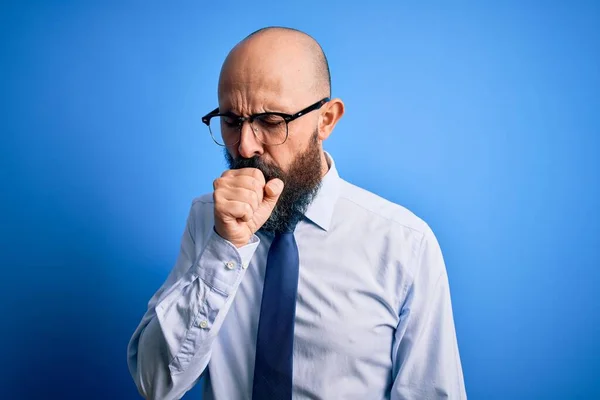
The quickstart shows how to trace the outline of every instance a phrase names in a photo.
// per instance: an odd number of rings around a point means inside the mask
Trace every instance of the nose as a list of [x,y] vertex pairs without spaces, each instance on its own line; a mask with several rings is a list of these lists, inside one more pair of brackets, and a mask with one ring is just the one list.
[[240,138],[238,145],[238,151],[240,156],[244,158],[251,158],[255,156],[259,156],[263,154],[264,150],[263,145],[257,138],[253,130],[252,124],[248,121],[244,121],[241,127]]

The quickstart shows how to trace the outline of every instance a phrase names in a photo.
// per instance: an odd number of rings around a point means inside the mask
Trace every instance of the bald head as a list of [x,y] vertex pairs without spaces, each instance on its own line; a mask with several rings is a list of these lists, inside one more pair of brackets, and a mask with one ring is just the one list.
[[274,34],[288,34],[292,37],[297,37],[299,40],[304,41],[306,55],[310,60],[314,68],[314,77],[316,86],[320,86],[322,90],[326,92],[327,97],[331,97],[331,78],[329,66],[325,53],[319,43],[311,36],[299,30],[285,27],[266,27],[256,31],[247,36],[245,40],[248,40],[253,37],[263,34],[273,33]]
[[249,35],[232,49],[223,65],[219,81],[219,98],[233,95],[239,97],[241,103],[245,103],[244,98],[253,97],[276,97],[292,106],[292,98],[302,102],[313,102],[324,97],[330,97],[331,88],[329,67],[324,53],[320,45],[310,36],[303,32],[290,28],[271,27],[261,29]]

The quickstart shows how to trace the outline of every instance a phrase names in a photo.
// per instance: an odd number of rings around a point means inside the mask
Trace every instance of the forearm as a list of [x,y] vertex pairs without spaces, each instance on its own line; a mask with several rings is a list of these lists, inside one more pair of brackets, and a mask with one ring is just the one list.
[[131,373],[140,393],[148,399],[178,399],[194,385],[206,368],[210,359],[212,346],[245,272],[245,268],[257,245],[256,241],[239,250],[213,232],[199,257],[177,281],[162,292],[157,293],[149,305],[147,312],[132,338],[129,348],[129,364]]

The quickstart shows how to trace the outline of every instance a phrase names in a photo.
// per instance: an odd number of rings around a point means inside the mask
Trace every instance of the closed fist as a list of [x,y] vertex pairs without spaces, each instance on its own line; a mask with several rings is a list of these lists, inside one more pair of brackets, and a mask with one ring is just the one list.
[[244,168],[225,171],[222,175],[214,181],[214,196],[215,230],[220,236],[234,244],[238,248],[247,244],[255,232],[259,230],[268,219],[272,212],[284,188],[283,181],[275,178],[266,183],[263,173],[257,168]]

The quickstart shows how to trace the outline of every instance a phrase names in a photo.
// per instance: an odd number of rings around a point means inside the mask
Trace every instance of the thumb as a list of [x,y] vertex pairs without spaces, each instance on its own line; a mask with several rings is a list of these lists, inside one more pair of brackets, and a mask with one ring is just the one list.
[[280,179],[276,178],[269,181],[265,186],[264,190],[263,203],[265,203],[272,208],[274,208],[282,192],[284,187],[284,182]]
[[263,198],[261,203],[257,210],[253,213],[254,226],[253,230],[258,229],[268,220],[274,209],[284,188],[284,184],[282,180],[276,178],[271,180],[265,185]]

